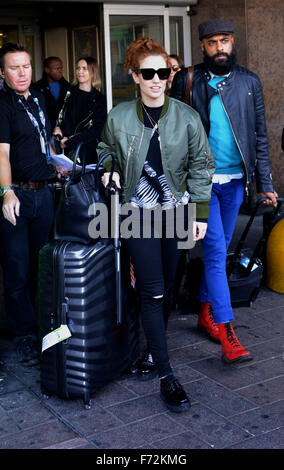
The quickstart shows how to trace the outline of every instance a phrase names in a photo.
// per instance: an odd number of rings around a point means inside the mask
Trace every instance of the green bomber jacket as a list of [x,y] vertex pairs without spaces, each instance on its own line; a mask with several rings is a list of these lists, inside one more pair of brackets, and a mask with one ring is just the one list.
[[[202,124],[198,113],[188,105],[166,95],[159,121],[159,128],[162,165],[169,187],[175,199],[180,200],[186,188],[190,194],[192,203],[196,203],[196,218],[207,219],[209,212],[209,204],[212,187],[212,179],[215,168],[214,159]],[[112,109],[109,114],[102,133],[102,139],[97,148],[98,157],[109,151],[114,153],[117,159],[116,170],[120,173],[122,192],[122,202],[129,202],[131,197],[140,178],[149,147],[152,130],[144,126],[141,99],[121,103]],[[110,171],[111,157],[105,159],[104,166],[106,171]]]

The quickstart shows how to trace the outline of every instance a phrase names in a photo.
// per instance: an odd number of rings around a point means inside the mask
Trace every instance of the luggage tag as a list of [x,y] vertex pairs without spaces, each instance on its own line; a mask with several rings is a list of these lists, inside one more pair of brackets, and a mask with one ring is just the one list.
[[63,323],[60,327],[43,337],[42,344],[42,352],[51,347],[63,341],[72,336],[70,331],[67,325]]

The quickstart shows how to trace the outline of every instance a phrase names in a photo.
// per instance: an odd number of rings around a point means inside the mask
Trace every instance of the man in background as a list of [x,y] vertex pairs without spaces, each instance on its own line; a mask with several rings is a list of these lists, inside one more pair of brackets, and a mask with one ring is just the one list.
[[46,108],[52,130],[56,127],[56,121],[63,104],[66,94],[70,87],[69,83],[63,76],[63,67],[62,60],[58,57],[51,56],[45,59],[43,66],[44,69],[42,79],[41,79],[33,84],[34,89],[38,90],[44,95],[46,103]]

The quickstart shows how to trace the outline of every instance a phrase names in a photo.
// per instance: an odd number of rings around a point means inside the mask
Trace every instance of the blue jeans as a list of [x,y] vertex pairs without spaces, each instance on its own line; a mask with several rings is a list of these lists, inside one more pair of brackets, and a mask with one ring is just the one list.
[[204,273],[202,278],[199,298],[200,302],[211,302],[215,323],[224,323],[228,322],[234,318],[226,272],[226,265],[227,249],[229,245],[233,234],[238,212],[243,200],[244,187],[244,183],[242,179],[234,179],[230,182],[221,185],[216,183],[213,184],[211,199],[209,205],[209,212],[208,225],[206,235],[202,242],[204,257]]
[[44,188],[37,190],[31,190],[18,188],[14,191],[20,202],[20,216],[16,218],[17,222],[15,227],[4,218],[1,209],[0,220],[1,244],[0,248],[1,256],[1,262],[3,270],[3,276],[5,307],[7,315],[8,325],[14,339],[31,334],[36,333],[37,328],[36,299],[38,276],[38,254],[41,248],[48,242],[54,218],[54,205],[53,196],[47,184]]

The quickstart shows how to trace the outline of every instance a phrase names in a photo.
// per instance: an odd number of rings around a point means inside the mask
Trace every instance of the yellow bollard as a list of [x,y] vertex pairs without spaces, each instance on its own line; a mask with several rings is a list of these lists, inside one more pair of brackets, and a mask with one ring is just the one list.
[[284,294],[284,219],[281,219],[273,228],[271,231],[267,241],[266,256],[266,283],[267,287],[278,293]]

